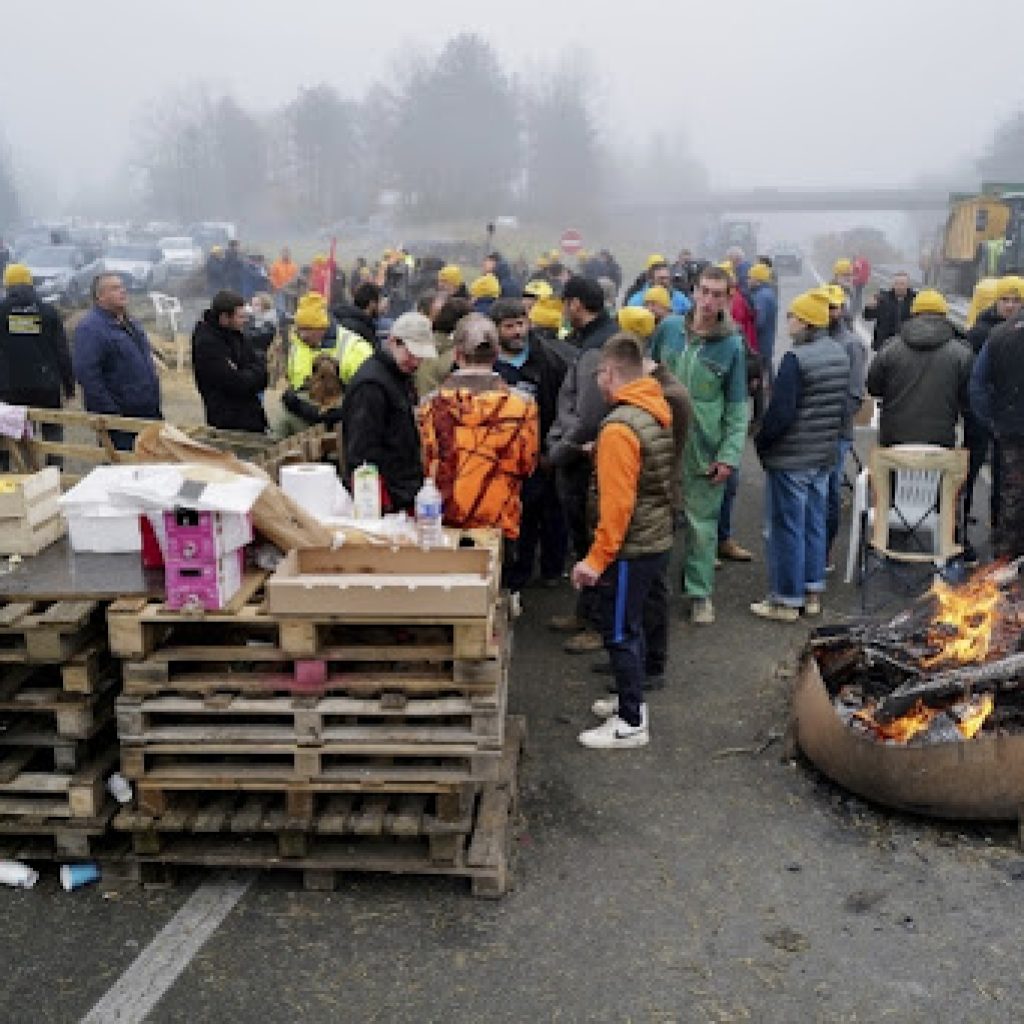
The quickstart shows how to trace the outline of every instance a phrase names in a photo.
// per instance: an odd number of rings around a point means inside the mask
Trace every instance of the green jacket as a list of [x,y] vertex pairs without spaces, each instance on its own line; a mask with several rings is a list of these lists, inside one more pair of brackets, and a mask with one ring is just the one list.
[[661,353],[664,363],[688,390],[693,408],[693,415],[684,450],[684,477],[706,474],[712,462],[718,462],[734,467],[740,464],[745,444],[748,419],[748,400],[744,338],[727,313],[711,331],[702,337],[694,331],[692,311],[686,315],[681,338],[667,337]]

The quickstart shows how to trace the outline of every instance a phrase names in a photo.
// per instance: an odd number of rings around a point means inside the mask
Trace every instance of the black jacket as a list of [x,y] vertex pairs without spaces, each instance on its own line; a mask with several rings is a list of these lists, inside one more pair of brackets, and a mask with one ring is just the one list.
[[993,329],[1003,323],[1003,319],[997,315],[995,304],[980,313],[974,324],[967,333],[966,338],[975,356],[980,352]]
[[916,291],[912,287],[902,299],[898,299],[893,288],[880,292],[875,308],[865,306],[862,316],[867,321],[875,321],[872,345],[873,351],[879,351],[885,342],[899,333],[902,324],[911,318],[911,306],[916,295]]
[[412,377],[402,373],[388,351],[378,350],[362,364],[349,383],[342,408],[341,423],[341,441],[345,477],[350,484],[353,471],[365,462],[377,466],[391,503],[388,511],[411,511],[424,478],[422,464],[420,437],[415,417],[416,394]]
[[360,335],[376,348],[377,344],[376,329],[374,318],[351,303],[338,303],[332,307],[331,312],[339,325]]
[[495,362],[494,369],[506,383],[531,395],[537,403],[541,445],[541,451],[545,450],[545,439],[557,413],[558,393],[567,369],[566,363],[556,354],[548,348],[540,338],[535,338],[531,333],[528,357],[522,366],[518,367],[500,359]]
[[878,441],[883,447],[899,444],[931,444],[950,448],[955,446],[955,428],[958,415],[969,407],[968,393],[972,361],[971,352],[967,345],[956,337],[953,326],[944,316],[924,314],[912,318],[903,327],[900,335],[887,343],[870,364],[867,379],[868,392],[882,401]]
[[74,377],[69,347],[61,317],[51,305],[40,300],[34,288],[26,285],[9,287],[6,298],[0,304],[0,400],[11,404],[58,408],[61,404],[61,392],[70,399],[74,394]]
[[206,310],[195,328],[192,338],[192,355],[195,380],[204,404],[207,422],[211,427],[260,433],[266,431],[267,421],[259,396],[267,385],[267,366],[256,354],[251,343],[240,333],[219,326],[211,310]]

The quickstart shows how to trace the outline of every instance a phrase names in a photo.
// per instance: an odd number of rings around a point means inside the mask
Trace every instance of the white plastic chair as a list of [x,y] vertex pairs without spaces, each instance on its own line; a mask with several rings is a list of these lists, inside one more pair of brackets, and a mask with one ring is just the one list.
[[[852,582],[858,566],[862,567],[868,544],[885,557],[900,562],[930,563],[939,569],[963,550],[955,538],[958,500],[956,494],[966,475],[967,453],[964,449],[950,449],[929,445],[902,445],[873,451],[870,461],[878,477],[873,503],[869,501],[871,470],[862,470],[855,483],[846,576],[846,582]],[[892,530],[909,534],[918,550],[897,550],[890,547],[889,538]],[[876,514],[884,501],[889,505],[884,524],[876,529]],[[889,495],[888,473],[895,475],[895,484]]]
[[162,321],[166,323],[176,346],[177,371],[182,372],[184,365],[184,339],[178,335],[178,319],[182,312],[182,305],[178,297],[156,292],[150,292],[149,297],[153,303],[158,329]]

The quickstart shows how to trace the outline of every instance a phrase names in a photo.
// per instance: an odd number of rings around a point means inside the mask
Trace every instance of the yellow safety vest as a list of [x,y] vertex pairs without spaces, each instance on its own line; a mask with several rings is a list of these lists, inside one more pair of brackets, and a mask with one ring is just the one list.
[[372,353],[372,347],[362,336],[339,326],[333,344],[329,346],[325,344],[318,348],[311,347],[293,330],[290,343],[287,367],[287,376],[290,386],[296,390],[302,387],[311,374],[315,359],[320,355],[329,355],[338,362],[340,379],[346,385],[359,367]]

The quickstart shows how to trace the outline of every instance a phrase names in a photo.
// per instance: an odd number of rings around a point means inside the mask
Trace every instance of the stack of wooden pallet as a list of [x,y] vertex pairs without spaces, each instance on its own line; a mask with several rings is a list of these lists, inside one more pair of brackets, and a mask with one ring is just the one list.
[[109,658],[101,603],[93,601],[16,601],[0,602],[0,857],[72,860],[110,853],[110,844],[105,842],[115,805],[105,792],[106,779],[116,768],[118,756],[114,711],[120,684],[116,664]]
[[274,584],[252,574],[238,599],[225,612],[175,613],[158,601],[121,601],[108,614],[111,650],[124,660],[124,691],[116,703],[123,772],[134,784],[137,802],[117,815],[114,827],[130,834],[141,879],[157,878],[175,864],[287,867],[302,870],[307,887],[333,887],[336,873],[356,870],[469,876],[478,895],[498,895],[505,891],[523,725],[506,716],[510,630],[506,608],[498,599],[496,558],[490,557],[488,599],[475,616],[436,604],[429,613],[374,609],[355,595],[358,610],[341,611],[325,602],[266,600]]

